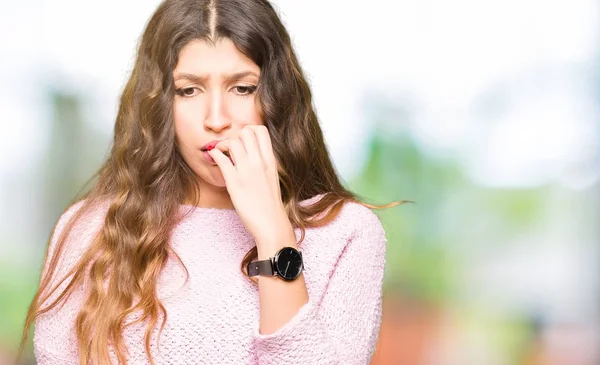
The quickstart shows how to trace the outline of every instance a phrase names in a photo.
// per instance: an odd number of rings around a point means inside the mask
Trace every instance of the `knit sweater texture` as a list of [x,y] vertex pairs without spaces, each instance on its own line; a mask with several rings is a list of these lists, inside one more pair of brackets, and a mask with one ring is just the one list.
[[[386,247],[385,233],[378,217],[369,209],[356,203],[346,203],[335,220],[323,227],[307,229],[304,241],[298,245],[304,260],[304,273],[309,299],[289,321],[272,334],[261,334],[259,330],[259,287],[240,272],[240,264],[244,256],[255,244],[235,210],[180,206],[180,210],[187,213],[184,219],[173,229],[170,242],[190,274],[186,283],[186,271],[176,259],[170,259],[160,275],[157,293],[167,312],[167,320],[158,343],[158,328],[153,330],[150,348],[156,364],[285,365],[316,365],[325,364],[368,365],[376,348],[382,313],[382,292]],[[34,334],[34,352],[39,365],[77,365],[79,360],[74,321],[86,297],[85,283],[62,304],[36,318]],[[58,265],[58,276],[66,273],[77,261],[102,226],[107,207],[98,207],[76,224],[70,234]],[[149,364],[144,343],[146,323],[137,323],[125,328],[123,333],[128,364]],[[58,236],[81,203],[77,203],[66,211],[59,220],[48,249],[51,256]],[[300,229],[295,229],[296,237],[300,239]],[[135,312],[129,320],[136,320]],[[309,204],[314,198],[301,203]]]

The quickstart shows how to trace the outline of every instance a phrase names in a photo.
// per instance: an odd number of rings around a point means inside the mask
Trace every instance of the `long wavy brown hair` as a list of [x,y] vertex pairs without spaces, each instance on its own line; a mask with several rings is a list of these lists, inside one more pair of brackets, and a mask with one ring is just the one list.
[[[181,261],[169,244],[169,233],[182,218],[177,209],[184,201],[198,201],[199,191],[194,174],[184,161],[177,148],[173,120],[174,83],[172,73],[177,63],[180,50],[189,42],[197,39],[214,42],[226,37],[261,68],[261,74],[257,94],[263,121],[270,133],[274,152],[278,161],[281,197],[293,226],[301,229],[303,239],[305,228],[325,225],[337,216],[344,203],[354,201],[371,208],[391,207],[402,202],[379,206],[362,203],[342,185],[330,159],[312,102],[312,95],[292,46],[289,35],[268,0],[167,0],[161,3],[147,24],[139,45],[133,70],[120,99],[111,151],[106,161],[96,174],[97,182],[80,200],[82,205],[61,232],[54,232],[55,244],[49,242],[39,286],[26,318],[20,353],[26,344],[29,330],[38,315],[48,312],[68,299],[69,295],[85,281],[89,283],[89,291],[75,322],[81,364],[109,364],[111,346],[120,365],[127,363],[122,335],[126,317],[135,311],[142,314],[137,322],[147,321],[145,345],[150,362],[154,364],[150,350],[150,336],[162,316],[160,331],[164,326],[167,314],[157,295],[157,280],[167,260],[172,256]],[[108,203],[108,209],[101,229],[76,263],[63,277],[54,278],[65,243],[75,223],[100,202]],[[246,264],[258,257],[255,247],[247,253],[240,266],[241,273],[247,276]],[[298,203],[318,195],[322,197],[310,206]],[[62,283],[65,290],[57,292]]]

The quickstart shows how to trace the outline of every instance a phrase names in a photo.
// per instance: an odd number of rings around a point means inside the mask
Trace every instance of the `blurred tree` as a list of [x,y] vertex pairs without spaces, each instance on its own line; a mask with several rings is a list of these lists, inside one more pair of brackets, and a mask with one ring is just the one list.
[[42,215],[48,219],[45,226],[51,228],[69,203],[92,185],[86,184],[100,166],[107,150],[108,138],[91,129],[90,121],[85,119],[82,112],[83,101],[77,96],[53,90],[50,94],[53,107],[53,117],[50,147],[48,152],[45,156],[45,180],[43,185],[45,204],[45,211]]

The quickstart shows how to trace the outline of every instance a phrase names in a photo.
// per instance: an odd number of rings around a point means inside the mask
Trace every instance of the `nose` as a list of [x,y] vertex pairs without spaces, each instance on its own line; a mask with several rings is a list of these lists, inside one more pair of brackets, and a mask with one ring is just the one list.
[[204,126],[205,130],[214,132],[215,133],[219,133],[230,128],[231,126],[231,122],[229,116],[227,112],[227,107],[224,96],[221,92],[210,93],[208,100],[208,112],[206,118],[204,122]]

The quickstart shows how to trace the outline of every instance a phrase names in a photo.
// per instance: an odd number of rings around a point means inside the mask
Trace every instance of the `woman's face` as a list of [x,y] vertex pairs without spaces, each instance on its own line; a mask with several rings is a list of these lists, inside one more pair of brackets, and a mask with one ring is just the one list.
[[262,125],[259,103],[255,96],[260,74],[260,68],[237,49],[231,40],[224,38],[214,46],[199,40],[188,43],[180,52],[178,62],[173,73],[176,93],[173,103],[175,132],[178,148],[184,160],[197,176],[201,185],[207,183],[217,187],[225,187],[225,181],[218,167],[203,149],[210,142],[224,139],[237,134],[244,125]]

